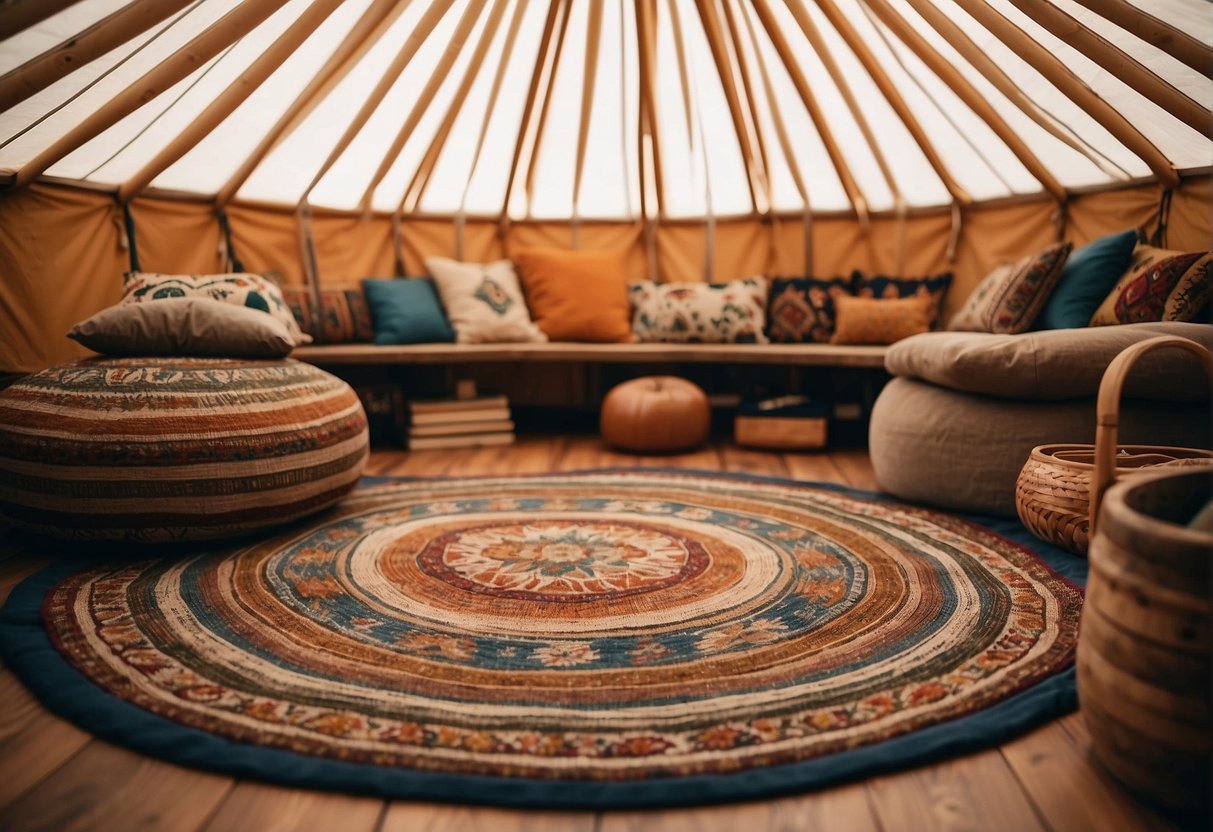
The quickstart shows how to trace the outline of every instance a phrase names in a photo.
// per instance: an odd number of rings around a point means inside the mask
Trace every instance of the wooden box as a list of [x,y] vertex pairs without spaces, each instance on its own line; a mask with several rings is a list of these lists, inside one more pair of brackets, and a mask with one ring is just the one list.
[[743,403],[739,409],[734,424],[734,437],[737,444],[749,447],[776,450],[801,450],[821,448],[827,444],[828,408],[823,405],[817,405],[800,396],[789,396],[752,403]]

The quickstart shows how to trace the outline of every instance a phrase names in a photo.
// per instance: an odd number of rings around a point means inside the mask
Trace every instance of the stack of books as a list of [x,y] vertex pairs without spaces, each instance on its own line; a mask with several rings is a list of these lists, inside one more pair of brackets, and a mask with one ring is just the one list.
[[510,444],[516,438],[507,397],[503,395],[487,395],[466,399],[413,400],[408,403],[409,420],[408,445],[409,449],[427,449]]

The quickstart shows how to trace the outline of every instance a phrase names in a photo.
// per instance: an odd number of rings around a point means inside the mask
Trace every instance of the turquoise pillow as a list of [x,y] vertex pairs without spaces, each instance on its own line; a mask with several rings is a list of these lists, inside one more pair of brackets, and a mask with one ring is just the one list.
[[382,345],[439,342],[455,342],[455,334],[444,313],[431,280],[427,278],[409,278],[387,279],[368,278],[362,282],[372,319],[374,332],[373,343]]
[[1063,274],[1032,329],[1047,330],[1086,327],[1092,316],[1129,266],[1137,240],[1136,230],[1128,230],[1098,239],[1071,254],[1064,267]]

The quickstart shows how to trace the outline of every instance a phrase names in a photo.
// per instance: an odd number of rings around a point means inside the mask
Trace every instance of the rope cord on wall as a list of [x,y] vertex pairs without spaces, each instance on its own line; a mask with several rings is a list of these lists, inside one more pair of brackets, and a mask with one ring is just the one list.
[[129,253],[130,269],[133,273],[141,271],[137,249],[136,228],[129,202],[122,205],[125,232]]
[[220,226],[227,259],[231,270],[235,272],[244,272],[245,268],[237,254],[232,237],[230,222],[225,209],[221,206],[216,206],[216,215]]
[[1167,227],[1174,189],[1170,187],[1164,187],[1160,197],[1157,226],[1150,240],[1151,245],[1165,247]]

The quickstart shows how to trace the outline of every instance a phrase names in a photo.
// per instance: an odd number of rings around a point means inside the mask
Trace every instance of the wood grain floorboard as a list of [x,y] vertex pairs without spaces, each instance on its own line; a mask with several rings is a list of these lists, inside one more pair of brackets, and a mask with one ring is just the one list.
[[[1089,735],[1077,714],[1058,720],[993,751],[801,795],[734,805],[658,811],[566,812],[520,811],[357,797],[246,782],[167,764],[98,741],[42,709],[10,672],[0,674],[0,829],[206,832],[322,829],[387,832],[489,830],[496,832],[691,832],[898,832],[902,830],[1006,829],[1109,832],[1181,828],[1125,791],[1091,757]],[[870,489],[877,485],[866,452],[849,450],[778,454],[737,448],[727,441],[715,441],[687,454],[640,456],[613,451],[592,435],[522,436],[510,447],[412,452],[385,447],[372,451],[367,473],[404,476],[501,475],[607,467],[691,467],[840,483]],[[0,559],[0,595],[52,559],[22,550]],[[21,536],[6,535],[2,543],[21,545]]]

